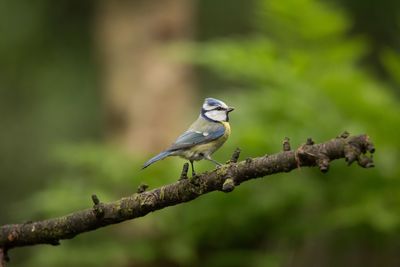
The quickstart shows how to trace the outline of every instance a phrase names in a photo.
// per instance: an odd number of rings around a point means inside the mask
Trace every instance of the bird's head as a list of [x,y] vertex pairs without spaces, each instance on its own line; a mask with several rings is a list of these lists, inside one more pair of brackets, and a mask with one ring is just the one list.
[[201,112],[201,116],[206,119],[213,121],[219,122],[224,121],[229,121],[229,113],[235,109],[233,108],[228,106],[223,102],[219,100],[212,98],[206,98],[203,104]]

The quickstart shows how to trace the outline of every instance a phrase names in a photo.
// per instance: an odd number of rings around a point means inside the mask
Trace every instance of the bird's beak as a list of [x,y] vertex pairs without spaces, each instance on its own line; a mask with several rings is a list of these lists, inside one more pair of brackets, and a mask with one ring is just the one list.
[[227,110],[228,113],[233,111],[235,109],[233,107],[229,107]]

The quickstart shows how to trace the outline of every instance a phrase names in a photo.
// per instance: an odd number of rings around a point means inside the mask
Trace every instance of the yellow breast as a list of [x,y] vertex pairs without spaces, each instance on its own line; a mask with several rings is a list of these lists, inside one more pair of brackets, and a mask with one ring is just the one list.
[[222,138],[224,138],[224,141],[226,141],[229,136],[230,136],[231,132],[230,124],[227,122],[221,122],[224,126],[225,127],[225,131],[224,134]]
[[205,151],[210,151],[211,154],[216,150],[222,146],[228,138],[231,132],[230,126],[228,122],[221,122],[224,126],[225,127],[225,131],[223,135],[219,138],[213,141],[206,144],[203,144],[195,147],[194,149],[198,151],[204,152]]
[[188,159],[198,160],[202,159],[205,155],[209,155],[213,154],[216,150],[222,146],[228,138],[231,132],[230,126],[228,122],[220,122],[224,125],[225,129],[224,135],[219,138],[208,143],[202,144],[195,146],[190,149],[183,152],[182,152],[181,156]]

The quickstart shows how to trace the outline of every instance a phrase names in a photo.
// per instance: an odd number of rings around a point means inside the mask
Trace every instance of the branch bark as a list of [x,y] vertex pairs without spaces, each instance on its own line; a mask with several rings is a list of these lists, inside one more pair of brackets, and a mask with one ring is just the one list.
[[363,168],[373,167],[372,157],[366,156],[367,152],[373,153],[375,149],[367,135],[350,136],[346,133],[322,144],[316,144],[310,139],[296,150],[290,150],[289,138],[284,140],[282,152],[257,158],[249,158],[244,161],[237,162],[241,150],[236,150],[230,161],[225,165],[215,170],[201,174],[191,178],[187,178],[187,166],[185,165],[180,178],[177,182],[154,189],[146,192],[146,186],[141,186],[135,194],[110,203],[101,203],[95,194],[91,197],[94,203],[93,208],[82,210],[60,217],[41,221],[4,225],[0,227],[0,266],[2,266],[6,258],[7,250],[15,247],[45,244],[58,245],[60,240],[72,238],[79,234],[109,225],[119,223],[123,221],[144,216],[149,213],[170,206],[190,201],[200,196],[213,191],[220,191],[229,192],[245,181],[281,172],[287,172],[305,166],[318,166],[322,172],[328,171],[330,161],[341,158],[345,158],[349,165],[355,161]]
[[2,248],[0,248],[0,267],[5,267],[5,263],[7,259],[7,257],[6,250]]

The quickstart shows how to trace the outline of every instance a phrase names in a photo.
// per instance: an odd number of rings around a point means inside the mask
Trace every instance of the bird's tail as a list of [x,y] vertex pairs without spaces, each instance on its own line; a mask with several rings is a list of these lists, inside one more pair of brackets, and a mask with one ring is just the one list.
[[165,151],[163,152],[162,152],[152,158],[145,163],[143,164],[142,169],[144,169],[150,165],[169,156],[173,152],[169,151]]

